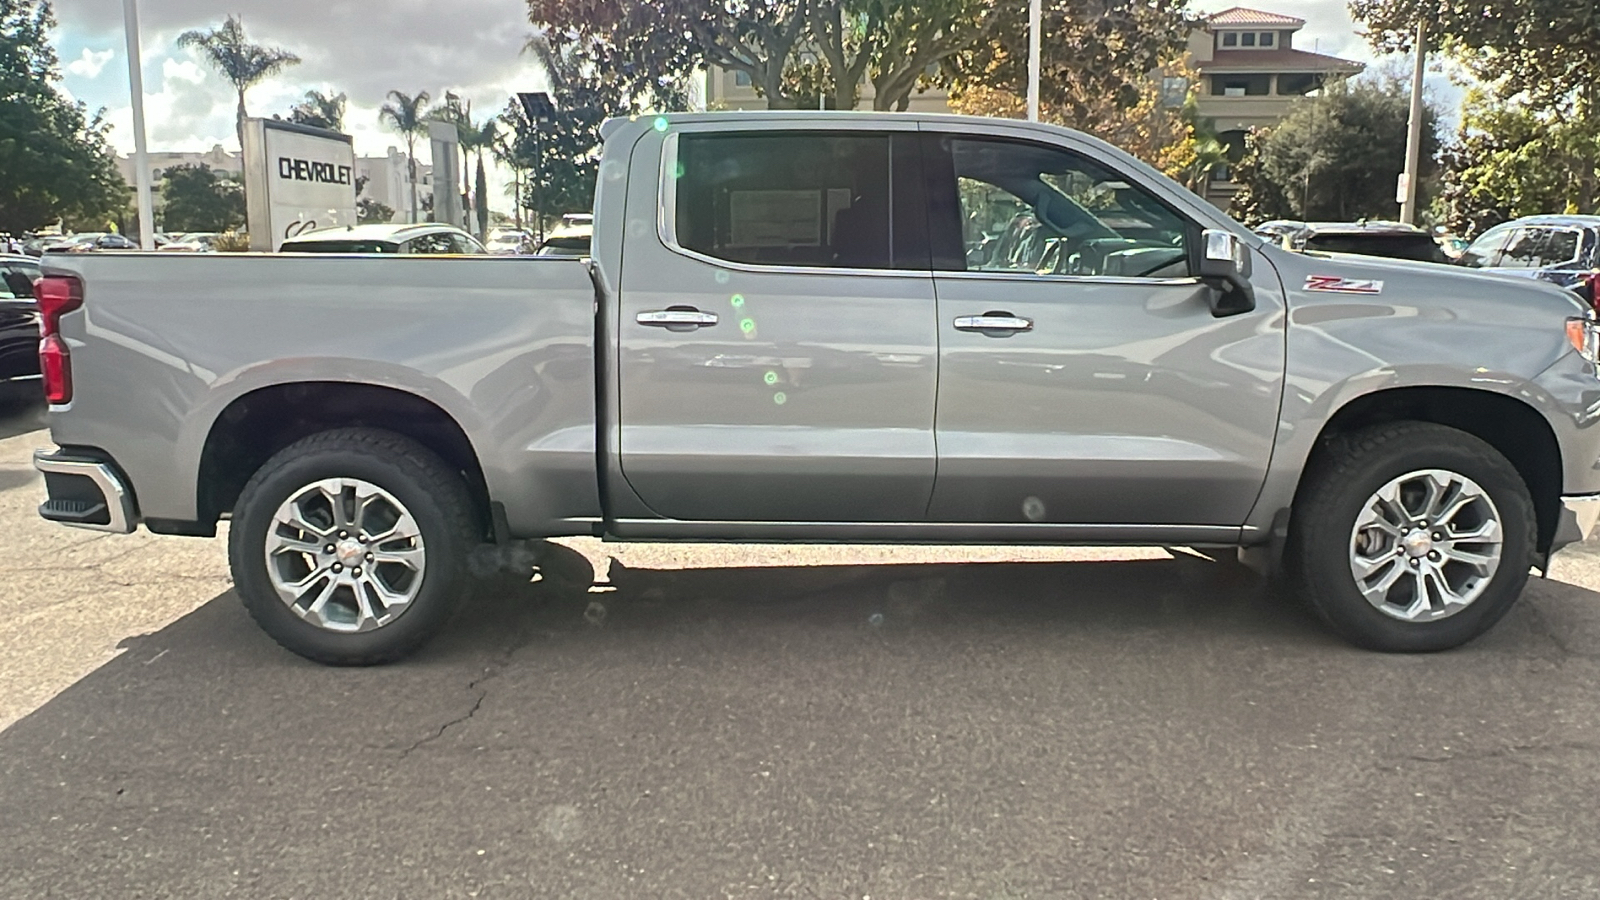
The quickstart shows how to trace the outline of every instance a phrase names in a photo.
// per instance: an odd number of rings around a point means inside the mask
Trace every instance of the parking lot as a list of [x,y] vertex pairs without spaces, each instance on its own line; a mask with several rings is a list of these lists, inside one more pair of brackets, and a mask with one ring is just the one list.
[[687,897],[932,898],[1594,897],[1600,890],[1600,766],[1600,552],[1578,549],[1490,635],[1460,651],[1429,657],[1382,656],[1349,649],[1239,569],[1184,552],[836,547],[613,546],[574,541],[604,583],[567,583],[586,564],[571,556],[560,580],[487,583],[446,634],[406,664],[366,670],[321,669],[279,649],[251,623],[231,593],[222,541],[104,536],[47,525],[33,514],[41,492],[28,456],[49,441],[36,405],[11,403],[0,423],[0,857],[0,897]]

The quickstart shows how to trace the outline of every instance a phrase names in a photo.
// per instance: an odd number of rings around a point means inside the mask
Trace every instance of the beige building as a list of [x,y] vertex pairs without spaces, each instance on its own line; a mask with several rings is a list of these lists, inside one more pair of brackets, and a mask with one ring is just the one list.
[[[240,153],[226,150],[219,144],[205,152],[184,152],[150,151],[146,157],[153,187],[158,191],[168,169],[183,166],[203,165],[215,171],[229,173],[240,177],[242,170]],[[136,184],[136,167],[132,155],[116,157],[117,168],[129,186]]]
[[[713,67],[707,72],[705,96],[707,109],[767,109],[766,100],[758,94],[747,73]],[[914,112],[945,113],[950,111],[946,93],[941,90],[930,90],[912,93],[908,110]],[[871,82],[863,82],[857,108],[871,110],[874,92]]]
[[[1305,24],[1304,19],[1236,6],[1208,17],[1203,26],[1189,36],[1189,58],[1201,78],[1197,98],[1197,116],[1229,146],[1233,160],[1243,153],[1245,135],[1250,129],[1274,125],[1286,115],[1294,101],[1321,88],[1328,80],[1356,75],[1365,67],[1360,63],[1295,48],[1294,36]],[[1204,196],[1225,209],[1238,188],[1229,181],[1228,167],[1219,167],[1213,174]]]

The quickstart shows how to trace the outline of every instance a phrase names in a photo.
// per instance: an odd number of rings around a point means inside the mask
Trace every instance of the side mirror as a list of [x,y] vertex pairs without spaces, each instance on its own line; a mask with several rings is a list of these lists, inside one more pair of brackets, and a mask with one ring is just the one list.
[[1248,248],[1231,232],[1219,229],[1205,229],[1202,233],[1202,253],[1200,263],[1200,279],[1212,288],[1209,303],[1213,315],[1220,318],[1250,311],[1256,307],[1254,290],[1249,279],[1251,266]]

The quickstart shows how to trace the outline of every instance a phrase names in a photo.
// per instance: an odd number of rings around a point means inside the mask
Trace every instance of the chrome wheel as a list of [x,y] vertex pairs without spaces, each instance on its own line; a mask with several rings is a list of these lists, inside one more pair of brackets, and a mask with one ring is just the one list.
[[350,477],[321,480],[295,491],[276,511],[266,533],[265,550],[269,580],[281,600],[300,618],[316,626],[335,632],[367,632],[387,625],[403,614],[422,588],[426,555],[421,531],[410,513],[392,494],[366,481]]
[[1431,622],[1459,613],[1481,596],[1489,585],[1501,561],[1503,527],[1499,511],[1486,491],[1470,478],[1441,468],[1409,472],[1390,481],[1369,498],[1353,525],[1349,551],[1350,568],[1359,590],[1373,607],[1394,618],[1410,622]]

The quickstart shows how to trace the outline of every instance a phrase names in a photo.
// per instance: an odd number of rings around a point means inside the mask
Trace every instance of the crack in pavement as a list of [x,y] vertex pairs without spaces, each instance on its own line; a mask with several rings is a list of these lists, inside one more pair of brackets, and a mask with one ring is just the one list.
[[[537,629],[527,628],[501,653],[499,658],[486,667],[483,673],[467,685],[467,690],[474,690],[500,676],[517,652],[529,646],[537,636]],[[481,708],[489,692],[488,686],[479,690],[470,708],[464,714],[442,723],[434,733],[418,740],[402,750],[399,756],[402,760],[421,747],[438,740],[449,730],[472,719]]]

